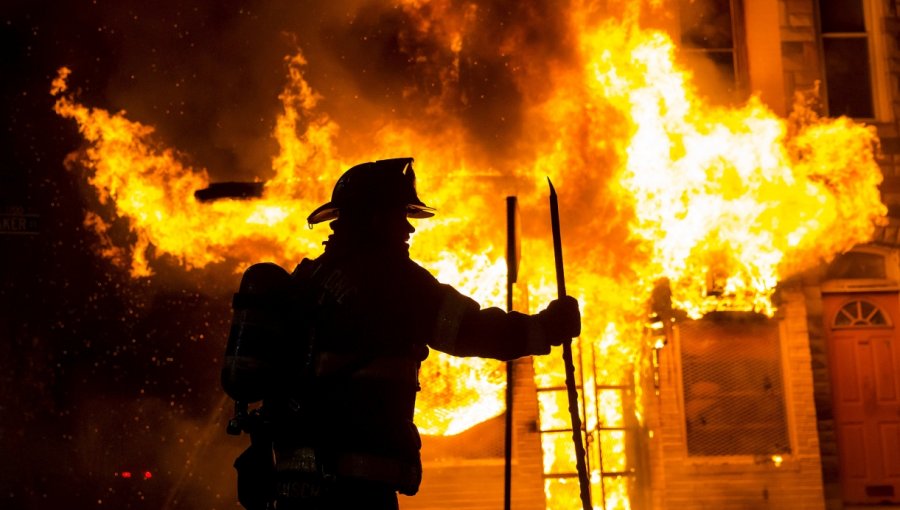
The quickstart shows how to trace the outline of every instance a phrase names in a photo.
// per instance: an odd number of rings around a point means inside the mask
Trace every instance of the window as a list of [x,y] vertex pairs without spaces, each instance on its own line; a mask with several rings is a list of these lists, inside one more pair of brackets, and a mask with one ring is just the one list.
[[782,375],[778,325],[776,321],[752,314],[724,313],[717,317],[678,323],[681,352],[683,392],[688,456],[709,456],[770,455],[790,453]]
[[855,118],[873,119],[880,117],[879,113],[889,110],[878,106],[886,100],[878,94],[886,89],[879,81],[884,58],[881,42],[875,30],[878,25],[875,20],[881,19],[878,0],[818,0],[818,8],[828,114],[834,117],[843,115]]
[[701,93],[715,100],[724,102],[743,99],[738,96],[742,89],[744,80],[741,63],[742,58],[736,41],[742,40],[741,24],[737,22],[737,16],[740,12],[740,0],[679,0],[680,45],[688,65],[697,77],[696,83]]
[[831,116],[843,115],[860,118],[874,118],[874,109],[869,61],[869,45],[862,0],[819,0],[819,7],[826,83],[828,92],[828,109]]
[[886,268],[885,257],[881,255],[873,253],[853,251],[843,254],[838,257],[829,265],[826,276],[829,279],[886,279]]
[[877,327],[889,325],[885,314],[875,304],[862,300],[858,300],[847,303],[837,313],[833,323],[835,328]]

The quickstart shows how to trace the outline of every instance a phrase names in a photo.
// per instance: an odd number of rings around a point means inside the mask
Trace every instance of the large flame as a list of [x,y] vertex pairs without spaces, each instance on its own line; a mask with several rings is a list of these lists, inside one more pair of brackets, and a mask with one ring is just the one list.
[[[642,34],[609,28],[601,36],[585,39],[587,53],[598,56],[587,65],[595,73],[597,92],[620,107],[631,128],[632,138],[622,146],[625,165],[619,180],[625,199],[633,200],[636,217],[633,232],[652,245],[652,271],[671,280],[675,305],[696,317],[715,308],[751,309],[771,314],[771,292],[788,271],[810,266],[869,238],[876,219],[886,213],[876,186],[882,181],[872,150],[877,141],[873,128],[852,123],[849,119],[823,120],[809,118],[806,125],[798,125],[804,106],[797,105],[795,131],[788,137],[788,125],[753,97],[741,108],[717,108],[698,102],[684,74],[674,66],[674,45],[664,34]],[[611,40],[626,51],[608,51]],[[837,226],[843,235],[834,235]]]
[[[58,114],[76,120],[88,146],[70,160],[94,188],[100,205],[84,222],[98,233],[98,251],[129,268],[134,277],[151,277],[155,266],[171,260],[189,269],[229,260],[240,262],[237,270],[262,259],[288,266],[318,253],[326,231],[306,229],[304,217],[327,198],[340,173],[356,162],[410,155],[415,156],[421,195],[441,212],[433,219],[417,223],[411,254],[439,277],[487,305],[502,306],[505,274],[503,196],[519,195],[524,225],[522,281],[527,282],[532,311],[554,298],[552,251],[547,230],[545,177],[551,177],[560,192],[569,287],[582,303],[584,336],[574,347],[583,364],[587,428],[620,426],[627,421],[620,393],[593,389],[598,385],[633,385],[645,337],[643,326],[653,285],[667,278],[675,306],[694,316],[719,308],[772,312],[770,296],[780,280],[866,240],[885,211],[877,191],[881,176],[873,156],[878,142],[872,129],[845,119],[820,119],[802,109],[789,121],[778,117],[755,98],[735,108],[712,107],[697,97],[688,74],[674,63],[675,46],[665,33],[638,28],[632,14],[619,21],[599,20],[593,7],[577,5],[571,9],[572,56],[554,63],[552,79],[538,80],[525,65],[521,75],[523,129],[517,136],[519,150],[500,161],[489,160],[473,147],[440,96],[427,104],[420,124],[394,121],[388,112],[364,144],[337,144],[342,135],[338,122],[321,109],[322,96],[304,79],[308,64],[301,53],[286,58],[287,78],[273,135],[280,146],[260,199],[198,203],[193,192],[209,184],[208,170],[187,166],[180,155],[154,136],[153,128],[117,114],[82,105],[65,87],[70,70],[62,69],[52,88]],[[500,364],[479,360],[459,360],[438,354],[426,363],[416,420],[426,434],[454,434],[501,412],[504,378]],[[451,58],[432,73],[443,81],[459,80],[459,57],[477,6],[454,14],[441,2],[409,1],[402,7],[416,23],[412,30],[436,34]],[[603,471],[628,471],[624,432],[602,435]],[[547,472],[574,471],[573,453],[567,441],[549,438],[544,443]],[[602,488],[605,508],[630,508],[627,482],[604,480],[595,464],[591,479]],[[535,360],[538,387],[560,386],[563,372],[558,353]],[[576,508],[571,478],[547,481],[548,508]],[[565,426],[565,404],[546,397],[541,402],[543,429]],[[111,235],[113,225],[127,225],[128,240]],[[504,51],[514,55],[520,39],[503,40]],[[631,414],[642,416],[639,402]]]

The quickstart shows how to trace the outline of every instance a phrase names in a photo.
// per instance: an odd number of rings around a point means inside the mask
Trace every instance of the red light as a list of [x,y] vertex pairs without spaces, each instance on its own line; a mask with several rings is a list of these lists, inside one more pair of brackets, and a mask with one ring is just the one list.
[[152,474],[150,471],[145,471],[144,474],[144,480],[152,478],[153,475]]
[[132,473],[127,471],[125,471],[121,473],[121,477],[124,478],[128,479],[132,477]]

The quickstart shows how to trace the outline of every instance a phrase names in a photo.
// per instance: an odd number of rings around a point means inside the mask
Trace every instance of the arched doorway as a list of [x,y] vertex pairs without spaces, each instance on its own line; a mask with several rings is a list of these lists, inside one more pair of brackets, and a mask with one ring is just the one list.
[[900,315],[900,301],[896,292],[825,295],[823,300],[828,342],[828,355],[831,378],[834,416],[839,450],[841,487],[844,501],[851,503],[900,503],[900,346],[895,322]]

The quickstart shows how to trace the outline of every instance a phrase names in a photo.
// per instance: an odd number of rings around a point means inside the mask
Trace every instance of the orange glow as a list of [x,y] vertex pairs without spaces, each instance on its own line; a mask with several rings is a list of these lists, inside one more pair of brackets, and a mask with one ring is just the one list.
[[[255,262],[269,259],[291,269],[301,258],[318,254],[327,229],[306,229],[305,215],[330,197],[332,186],[344,169],[358,162],[409,155],[415,157],[420,197],[440,211],[435,218],[417,222],[411,254],[441,280],[476,298],[483,306],[504,306],[505,195],[518,195],[523,221],[521,281],[527,283],[529,308],[535,312],[556,296],[546,201],[546,176],[551,178],[559,191],[569,290],[582,304],[583,336],[574,346],[585,386],[584,401],[587,427],[624,427],[641,420],[641,354],[649,340],[644,328],[651,290],[660,279],[669,279],[674,305],[695,317],[715,309],[774,311],[770,298],[778,282],[868,239],[885,211],[876,189],[882,178],[874,159],[878,142],[873,129],[846,119],[818,119],[800,104],[791,119],[781,119],[755,98],[730,109],[708,105],[695,93],[689,74],[674,63],[675,47],[668,35],[626,22],[599,19],[590,6],[575,7],[570,19],[576,52],[546,80],[523,79],[521,150],[498,160],[486,159],[464,135],[459,121],[436,100],[422,113],[439,131],[394,120],[389,111],[368,138],[339,146],[341,127],[321,106],[322,96],[304,79],[308,64],[302,53],[286,58],[287,79],[273,133],[278,145],[261,199],[199,203],[192,194],[211,182],[206,169],[188,167],[180,155],[155,137],[153,128],[127,118],[126,112],[112,113],[80,104],[65,87],[70,71],[62,68],[52,87],[58,115],[75,120],[88,145],[68,161],[95,188],[99,206],[84,221],[97,235],[97,251],[139,278],[153,277],[155,266],[173,262],[190,269],[236,260],[238,271]],[[460,360],[434,352],[423,368],[417,420],[424,434],[454,434],[502,412],[505,377],[500,363],[486,360]],[[597,460],[602,457],[604,472],[630,470],[624,431],[601,432],[601,447],[590,467],[597,507],[630,509],[628,478],[602,478]],[[462,34],[475,11],[445,17],[446,5],[410,0],[404,6],[421,25],[417,29],[439,34],[451,53],[458,56],[466,40]],[[570,436],[545,436],[545,471],[575,472]],[[575,479],[547,478],[548,508],[579,507]],[[558,351],[534,360],[538,388],[561,386],[564,377]],[[564,428],[568,422],[566,403],[553,396],[540,396],[542,429]],[[629,387],[636,407],[626,413],[623,392],[594,388],[598,385]],[[127,225],[131,240],[114,238],[112,225]],[[459,78],[453,65],[437,73],[447,81]],[[518,41],[506,41],[512,53]]]

